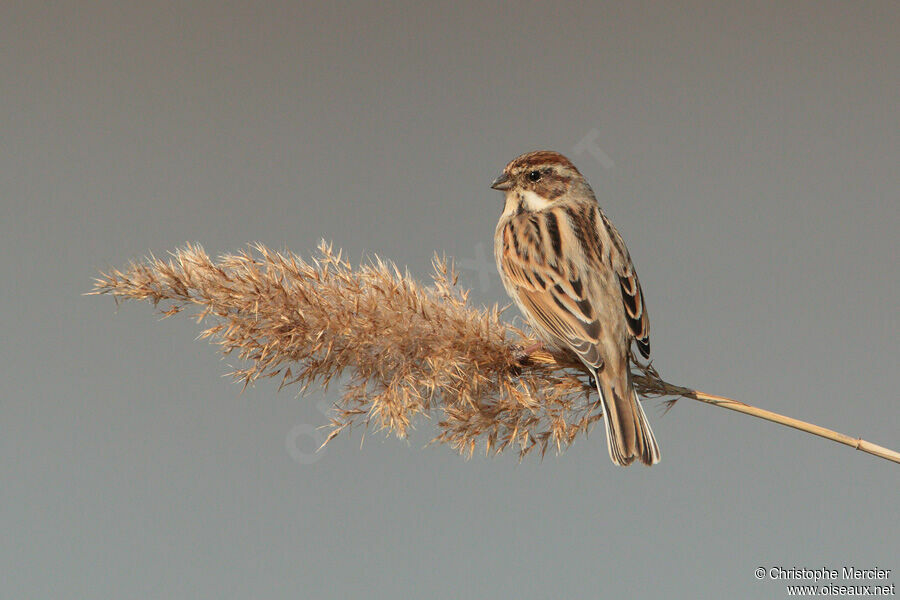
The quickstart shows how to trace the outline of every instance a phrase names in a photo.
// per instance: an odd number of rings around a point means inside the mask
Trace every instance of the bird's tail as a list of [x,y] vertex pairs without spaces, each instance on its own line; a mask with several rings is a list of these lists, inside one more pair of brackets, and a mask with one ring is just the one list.
[[612,377],[608,367],[594,376],[603,406],[608,448],[611,459],[616,465],[627,466],[637,459],[649,466],[660,462],[660,452],[655,438],[632,384],[630,372],[627,365],[619,377]]

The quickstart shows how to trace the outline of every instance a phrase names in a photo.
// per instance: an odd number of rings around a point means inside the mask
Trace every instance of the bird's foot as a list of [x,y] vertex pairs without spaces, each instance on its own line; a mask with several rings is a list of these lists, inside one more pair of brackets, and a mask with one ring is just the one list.
[[515,364],[513,368],[514,373],[517,375],[521,373],[521,367],[528,366],[531,362],[531,354],[537,351],[543,350],[543,345],[541,342],[537,342],[526,347],[514,346],[512,353]]
[[518,346],[513,346],[513,357],[518,364],[523,365],[530,363],[530,355],[535,352],[543,349],[543,345],[542,342],[536,342],[526,347]]
[[544,348],[542,342],[539,341],[534,343],[523,349],[523,351],[527,356],[534,352],[543,350]]

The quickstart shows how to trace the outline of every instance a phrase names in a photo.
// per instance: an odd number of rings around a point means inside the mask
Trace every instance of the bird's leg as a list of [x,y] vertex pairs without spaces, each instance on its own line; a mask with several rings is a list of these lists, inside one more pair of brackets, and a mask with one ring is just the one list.
[[513,356],[515,361],[518,366],[525,366],[529,364],[530,360],[530,356],[533,352],[538,351],[543,349],[543,345],[540,341],[525,347],[515,346],[513,350]]
[[540,341],[538,341],[533,344],[523,349],[523,351],[527,356],[534,352],[543,350],[543,343]]

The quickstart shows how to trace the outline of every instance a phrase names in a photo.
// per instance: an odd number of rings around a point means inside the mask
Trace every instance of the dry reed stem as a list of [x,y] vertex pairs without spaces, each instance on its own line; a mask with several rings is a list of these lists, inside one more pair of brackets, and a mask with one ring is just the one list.
[[[468,305],[468,292],[459,288],[453,266],[444,258],[434,257],[433,285],[425,287],[391,263],[377,258],[355,270],[324,240],[311,263],[291,253],[274,252],[260,244],[213,262],[198,244],[173,251],[168,261],[150,257],[123,270],[114,269],[100,274],[91,293],[168,304],[162,314],[169,317],[192,305],[198,306],[197,322],[210,318],[213,324],[199,334],[219,345],[223,355],[234,353],[249,366],[230,373],[245,386],[262,377],[281,377],[281,387],[298,383],[302,392],[315,382],[326,388],[334,378],[347,375],[342,396],[335,404],[328,441],[354,425],[373,425],[404,438],[417,416],[439,415],[439,432],[432,442],[443,443],[470,457],[481,440],[488,455],[515,446],[521,458],[533,450],[562,449],[602,417],[587,374],[573,355],[539,350],[526,355],[522,350],[535,342],[518,329],[502,321],[499,307],[477,308]],[[900,454],[875,444],[753,406],[665,382],[652,365],[634,361],[636,391],[646,398],[670,397],[669,408],[682,396],[799,429],[899,463]]]

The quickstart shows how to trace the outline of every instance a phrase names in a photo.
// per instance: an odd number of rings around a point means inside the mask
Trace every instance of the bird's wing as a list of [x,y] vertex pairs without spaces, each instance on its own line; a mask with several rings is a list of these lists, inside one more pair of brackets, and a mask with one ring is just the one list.
[[556,208],[534,213],[512,216],[502,231],[501,267],[512,285],[521,303],[535,322],[570,348],[590,367],[598,369],[604,364],[598,348],[601,327],[596,309],[587,297],[586,279],[573,262],[563,257],[562,229],[569,226],[564,209]]
[[607,230],[612,241],[611,256],[611,262],[617,274],[622,293],[623,305],[627,325],[637,344],[639,351],[645,358],[649,358],[650,353],[649,332],[649,318],[645,305],[639,280],[627,249],[621,236],[605,215],[600,211],[601,219]]

